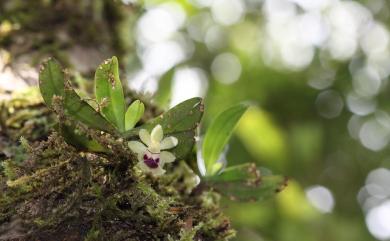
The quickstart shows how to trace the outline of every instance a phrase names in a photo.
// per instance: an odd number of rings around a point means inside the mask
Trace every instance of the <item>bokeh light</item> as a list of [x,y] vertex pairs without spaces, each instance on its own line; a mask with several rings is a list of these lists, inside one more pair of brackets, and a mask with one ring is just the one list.
[[211,71],[215,79],[225,84],[229,84],[233,83],[239,79],[241,72],[241,65],[239,60],[234,54],[228,53],[224,53],[217,55],[213,62],[211,66]]
[[174,106],[183,101],[187,99],[192,97],[196,97],[200,96],[201,97],[205,95],[207,88],[207,77],[205,73],[202,69],[191,67],[185,67],[178,69],[175,73],[173,80],[172,92],[173,92],[170,106]]
[[323,186],[313,186],[306,189],[306,195],[310,203],[321,212],[326,213],[328,213],[332,211],[334,207],[335,203],[334,202],[334,198],[332,194],[329,189]]

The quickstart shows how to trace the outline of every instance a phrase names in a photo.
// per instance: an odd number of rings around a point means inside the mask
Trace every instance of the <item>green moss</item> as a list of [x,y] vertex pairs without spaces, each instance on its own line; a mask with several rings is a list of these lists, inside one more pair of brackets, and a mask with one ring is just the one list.
[[90,229],[85,238],[84,241],[94,241],[99,240],[101,239],[100,230],[92,229]]
[[5,176],[7,180],[13,180],[17,177],[16,170],[15,171],[16,167],[15,164],[8,159],[2,162],[3,173]]
[[[194,172],[183,162],[178,162],[162,177],[157,179],[142,173],[134,167],[137,160],[122,141],[113,136],[97,132],[81,125],[74,125],[109,150],[105,153],[96,153],[79,150],[67,144],[61,135],[49,127],[57,120],[39,103],[17,107],[8,101],[7,111],[0,115],[0,123],[4,123],[20,111],[36,109],[40,114],[31,116],[45,119],[42,123],[35,122],[29,135],[25,135],[20,144],[19,128],[10,128],[0,134],[1,144],[7,146],[8,150],[17,147],[19,152],[9,152],[7,160],[2,161],[3,170],[0,176],[0,229],[5,231],[0,234],[0,238],[13,236],[12,220],[18,220],[20,227],[18,237],[22,240],[140,240],[144,241],[153,240],[226,240],[234,235],[228,220],[219,209],[219,196],[212,192],[193,192],[196,180]],[[27,129],[25,119],[13,119],[13,124]],[[35,129],[48,131],[35,133]]]

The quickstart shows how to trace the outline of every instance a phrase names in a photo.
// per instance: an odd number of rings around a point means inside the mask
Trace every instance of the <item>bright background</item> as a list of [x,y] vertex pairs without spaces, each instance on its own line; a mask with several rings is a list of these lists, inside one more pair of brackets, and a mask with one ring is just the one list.
[[[213,0],[127,1],[121,6],[129,16],[127,25],[109,27],[117,29],[129,52],[118,52],[118,47],[110,53],[123,57],[129,87],[154,98],[155,102],[168,107],[194,96],[204,96],[206,105],[205,126],[222,110],[240,101],[250,102],[254,105],[241,120],[227,150],[228,164],[234,164],[252,161],[290,177],[289,187],[273,199],[258,203],[235,203],[224,200],[223,207],[238,231],[236,240],[245,241],[330,241],[351,240],[355,241],[390,240],[390,161],[389,157],[390,125],[390,97],[388,80],[390,72],[390,3],[384,0],[345,1],[337,0]],[[36,64],[42,56],[30,58],[31,52],[12,56],[15,51],[8,37],[24,28],[29,19],[8,17],[5,12],[24,4],[20,0],[6,1],[0,5],[0,98],[6,98],[4,93],[23,87],[37,79]],[[85,43],[75,42],[68,50],[67,64],[84,74],[109,55]],[[105,32],[94,41],[105,41]],[[39,3],[48,6],[54,1],[46,0]],[[41,30],[27,29],[34,34]],[[79,1],[88,6],[90,1]],[[89,18],[83,20],[87,26]]]

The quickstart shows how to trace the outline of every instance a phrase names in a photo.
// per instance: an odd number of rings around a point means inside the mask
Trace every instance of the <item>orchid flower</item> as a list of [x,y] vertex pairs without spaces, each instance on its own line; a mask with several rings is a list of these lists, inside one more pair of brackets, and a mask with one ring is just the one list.
[[163,151],[165,150],[173,148],[178,145],[178,141],[176,137],[171,136],[163,138],[163,130],[161,125],[156,125],[150,133],[144,129],[139,130],[139,137],[142,142],[136,141],[130,141],[128,144],[129,148],[138,156],[138,162],[137,166],[146,173],[150,173],[154,176],[159,176],[165,173],[163,167],[165,163],[171,163],[176,159],[175,155],[168,151]]

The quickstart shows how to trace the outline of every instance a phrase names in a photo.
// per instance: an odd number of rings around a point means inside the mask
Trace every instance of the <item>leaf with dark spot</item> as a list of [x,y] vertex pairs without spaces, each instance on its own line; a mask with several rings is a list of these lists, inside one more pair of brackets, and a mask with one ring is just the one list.
[[50,58],[41,65],[39,77],[39,86],[41,94],[47,106],[50,107],[52,106],[52,100],[53,96],[64,96],[64,75],[62,70],[58,62],[54,59]]
[[47,106],[52,108],[52,101],[54,96],[62,97],[61,102],[65,115],[83,123],[92,128],[108,132],[113,132],[113,127],[92,107],[87,103],[81,99],[69,83],[65,86],[65,77],[60,65],[54,59],[50,59],[42,64],[41,71],[39,77],[39,85],[42,96]]
[[105,118],[86,102],[82,100],[74,90],[75,89],[66,89],[65,92],[64,104],[64,108],[65,114],[81,122],[94,129],[100,130],[111,133],[115,131],[111,124],[106,121]]
[[205,178],[206,183],[218,191],[223,195],[238,201],[260,201],[271,197],[285,188],[288,180],[285,176],[271,174],[269,171],[260,169],[253,163],[247,163],[245,164],[239,165],[226,168],[223,172],[218,175],[211,176]]
[[97,69],[95,75],[95,91],[96,99],[100,105],[100,110],[104,117],[115,126],[122,133],[125,129],[125,103],[123,90],[121,82],[119,78],[119,72],[118,61],[115,56],[110,59],[104,61]]

